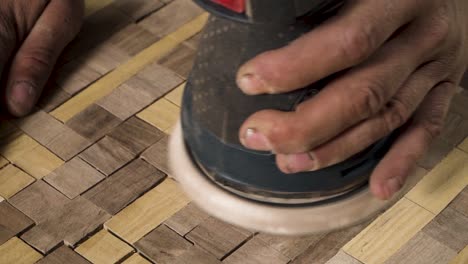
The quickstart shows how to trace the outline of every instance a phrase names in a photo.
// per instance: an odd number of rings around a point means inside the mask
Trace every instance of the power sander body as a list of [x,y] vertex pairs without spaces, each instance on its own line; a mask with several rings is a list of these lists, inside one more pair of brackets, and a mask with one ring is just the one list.
[[[194,0],[201,6],[211,13],[202,35],[193,68],[187,82],[183,97],[181,116],[181,126],[183,145],[190,160],[198,171],[197,175],[188,175],[179,169],[176,177],[203,177],[228,195],[232,195],[250,204],[259,204],[270,208],[307,208],[325,206],[350,197],[368,187],[369,175],[393,142],[394,134],[382,139],[364,151],[338,164],[313,172],[305,172],[288,175],[281,172],[275,164],[275,154],[268,152],[255,151],[243,147],[238,138],[240,126],[249,116],[260,110],[267,109],[274,109],[282,111],[293,111],[304,100],[314,100],[314,97],[335,75],[292,92],[282,94],[249,96],[244,94],[236,85],[236,73],[241,65],[262,52],[283,47],[300,36],[312,30],[337,12],[344,3],[339,0]],[[198,189],[194,195],[209,195]],[[173,165],[178,157],[172,154]],[[198,187],[189,185],[189,190]]]

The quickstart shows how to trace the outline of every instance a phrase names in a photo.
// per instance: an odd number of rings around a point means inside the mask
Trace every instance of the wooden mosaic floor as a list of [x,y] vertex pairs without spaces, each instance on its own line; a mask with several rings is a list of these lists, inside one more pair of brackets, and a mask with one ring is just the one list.
[[2,123],[0,130],[0,264],[35,263],[151,263],[322,263],[399,263],[424,264],[437,263],[468,264],[468,106],[468,91],[460,92],[455,99],[441,139],[435,141],[430,153],[419,162],[406,189],[410,191],[388,211],[368,223],[341,231],[299,238],[285,238],[249,232],[211,218],[192,205],[169,175],[166,162],[167,138],[178,116],[182,90],[195,53],[198,35],[208,15],[187,0],[88,0],[87,5],[87,19],[81,34],[63,55],[37,112],[25,119]]

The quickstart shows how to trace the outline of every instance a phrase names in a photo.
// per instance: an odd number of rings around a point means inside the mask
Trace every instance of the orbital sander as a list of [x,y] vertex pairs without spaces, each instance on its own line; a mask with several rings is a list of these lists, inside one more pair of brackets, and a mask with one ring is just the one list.
[[332,0],[196,0],[196,2],[211,14],[203,31],[194,65],[184,91],[181,118],[170,139],[170,165],[176,179],[191,199],[202,209],[216,217],[236,225],[253,230],[286,235],[301,235],[338,229],[362,222],[379,212],[393,201],[380,201],[370,193],[368,183],[371,172],[392,144],[394,134],[382,139],[364,151],[343,162],[317,171],[284,175],[277,167],[274,153],[251,150],[243,147],[238,138],[239,129],[244,121],[255,112],[265,109],[274,109],[282,111],[293,111],[303,101],[313,99],[333,76],[298,90],[284,94],[247,96],[236,86],[236,73],[241,65],[262,52],[282,47],[316,27],[339,11],[344,1]]

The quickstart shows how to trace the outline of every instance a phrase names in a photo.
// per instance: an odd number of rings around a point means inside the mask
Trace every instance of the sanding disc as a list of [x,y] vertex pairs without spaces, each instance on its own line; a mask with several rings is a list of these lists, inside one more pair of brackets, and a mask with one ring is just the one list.
[[175,178],[192,201],[203,210],[215,217],[237,226],[255,231],[263,232],[280,235],[303,235],[339,229],[363,222],[388,207],[394,200],[383,201],[375,198],[367,187],[362,188],[345,197],[334,201],[321,204],[311,204],[288,206],[258,202],[241,197],[220,187],[203,174],[199,168],[194,164],[186,148],[183,138],[183,134],[180,121],[172,133],[169,146],[169,161],[171,169]]

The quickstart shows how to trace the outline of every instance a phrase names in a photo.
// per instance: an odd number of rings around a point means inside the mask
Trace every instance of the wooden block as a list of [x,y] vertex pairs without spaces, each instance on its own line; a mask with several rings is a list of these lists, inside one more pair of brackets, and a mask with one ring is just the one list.
[[[154,43],[159,40],[159,38],[144,28],[136,24],[131,23],[127,26],[118,32],[110,38],[107,42],[121,51],[125,54],[129,56],[133,56],[137,54]],[[148,0],[144,2],[149,2]],[[117,1],[113,3],[118,3]]]
[[186,238],[195,244],[199,246],[219,259],[221,259],[237,247],[243,242],[249,238],[252,234],[251,232],[235,227],[216,219],[212,217],[210,217],[186,235]]
[[182,43],[177,47],[170,53],[158,61],[161,65],[167,67],[186,79],[191,71],[195,58],[196,50]]
[[112,92],[116,88],[144,68],[149,64],[162,57],[169,52],[176,46],[200,31],[205,23],[208,16],[207,13],[199,16],[192,21],[188,23],[166,37],[155,43],[132,58],[107,75],[96,82],[87,89],[62,105],[52,112],[53,116],[62,121],[65,122],[71,118],[76,114],[80,112],[96,101]]
[[201,40],[202,33],[200,32],[190,38],[183,43],[185,44],[193,49],[197,50],[199,46],[200,38]]
[[137,74],[138,77],[152,84],[159,89],[151,90],[155,92],[154,96],[161,96],[166,94],[185,81],[183,78],[173,71],[156,63],[152,63],[147,66],[139,72]]
[[335,256],[325,263],[328,264],[362,264],[361,262],[355,259],[351,256],[347,254],[343,251],[339,251]]
[[316,242],[311,244],[308,249],[307,249],[292,261],[291,264],[303,264],[314,263],[321,264],[325,263],[338,253],[343,246],[366,227],[367,227],[372,220],[368,221],[368,222],[355,226],[338,231],[326,234],[316,234],[319,236],[323,236],[323,238]]
[[194,204],[190,203],[167,220],[166,220],[165,224],[180,235],[184,236],[204,221],[210,216],[202,211]]
[[103,181],[84,194],[83,197],[89,200],[112,215],[114,215],[124,208],[133,201],[162,180],[165,175],[146,162],[140,159],[137,159],[132,162]]
[[30,175],[36,178],[36,179],[40,179],[47,175],[62,165],[65,162],[50,151],[41,145],[38,145],[33,149],[25,153],[21,156],[11,160],[12,162]]
[[260,234],[255,237],[266,243],[270,247],[276,250],[286,257],[291,260],[295,258],[302,253],[307,249],[313,245],[317,244],[326,234],[320,234],[303,237],[289,237],[277,236],[266,234]]
[[71,119],[66,123],[69,127],[82,136],[93,141],[99,139],[109,132],[115,127],[119,125],[122,121],[118,118],[101,107],[97,105],[93,104],[77,115]]
[[129,243],[134,243],[159,225],[187,204],[189,200],[176,183],[176,182],[170,179],[167,179],[151,190],[124,209],[105,224],[106,228],[107,228]]
[[16,160],[24,154],[29,152],[39,145],[37,142],[27,135],[18,131],[17,131],[12,134],[5,136],[0,144],[0,152],[2,156],[6,158],[10,161]]
[[132,117],[126,121],[119,126],[110,133],[109,137],[115,140],[134,154],[138,154],[161,139],[166,135],[156,128],[141,120],[135,117]]
[[24,172],[18,168],[10,164],[0,170],[0,196],[4,197],[4,198],[8,199],[29,185],[34,182],[35,179]]
[[365,229],[344,246],[344,251],[355,258],[364,263],[382,263],[395,253],[408,241],[428,223],[434,218],[434,214],[405,198],[403,198],[387,211],[379,217]]
[[468,243],[468,217],[449,207],[445,209],[433,220],[423,229],[423,232],[451,249],[456,252],[461,251]]
[[65,126],[62,123],[43,111],[39,110],[34,113],[33,114],[21,119],[19,119],[15,122],[21,130],[38,142],[43,145],[45,145],[58,136],[63,130]]
[[116,47],[107,43],[104,43],[93,49],[88,52],[84,58],[82,58],[83,61],[101,75],[104,75],[112,71],[130,58],[127,54],[120,50]]
[[454,147],[461,143],[468,135],[468,119],[464,119],[461,115],[453,113],[448,113],[446,118],[444,127],[440,136],[443,140],[453,147]]
[[466,187],[465,187],[463,191],[459,193],[457,197],[449,204],[449,207],[454,209],[468,217],[468,186]]
[[63,242],[66,245],[74,247],[77,243],[100,227],[111,216],[82,197],[78,196],[64,207],[63,210],[56,212],[45,221],[35,226],[22,235],[21,238],[36,249],[43,253],[47,253],[58,245]]
[[67,161],[71,159],[88,147],[93,143],[79,134],[73,130],[66,126],[65,125],[62,133],[55,137],[52,141],[45,145],[46,147],[63,160]]
[[0,217],[0,246],[7,241],[25,230],[34,224],[33,221],[24,214],[12,206],[8,202],[4,201],[0,203],[0,215],[3,217]]
[[170,3],[159,10],[159,11],[152,14],[139,22],[139,24],[159,37],[163,37],[174,31],[179,28],[186,23],[203,13],[203,10],[196,4],[189,0],[175,0]]
[[174,126],[178,120],[180,115],[180,108],[164,98],[162,98],[138,114],[136,115],[140,118],[161,130],[164,131]]
[[468,136],[459,146],[460,149],[468,153]]
[[81,159],[77,157],[66,163],[54,171],[44,178],[44,180],[69,198],[72,199],[81,194],[106,177],[100,173],[92,167]]
[[42,255],[37,252],[28,245],[16,237],[13,237],[7,242],[0,246],[0,263],[4,263],[6,264],[10,263],[21,264],[31,264],[35,263],[42,258]]
[[80,154],[79,157],[81,158],[103,173],[108,176],[132,160],[136,156],[128,150],[115,140],[109,137],[104,137],[104,138]]
[[162,7],[165,4],[159,0],[117,0],[112,4],[117,8],[127,15],[132,18],[135,22],[148,15],[156,11]]
[[125,243],[105,230],[101,230],[75,249],[75,251],[93,263],[115,263],[123,258],[133,252],[133,248],[129,246]]
[[85,0],[85,16],[87,17],[91,15],[97,11],[105,7],[113,2],[113,0]]
[[187,263],[194,264],[221,264],[222,262],[220,261],[215,257],[202,249],[196,246],[192,246],[181,255],[172,261],[171,264],[189,264]]
[[420,205],[435,214],[440,213],[463,189],[468,183],[468,161],[468,154],[456,149],[454,149],[443,161],[424,177],[406,196],[409,199]]
[[243,245],[233,253],[226,258],[222,263],[233,264],[263,264],[261,263],[270,264],[277,264],[288,263],[289,259],[270,247],[262,240],[257,237],[254,237]]
[[420,166],[428,170],[430,170],[434,168],[438,163],[450,153],[453,148],[452,146],[447,143],[447,142],[439,138],[432,142],[432,144],[428,151],[417,163]]
[[186,83],[184,82],[169,93],[165,96],[165,100],[166,99],[172,103],[180,107],[182,106],[182,102],[183,94],[185,87]]
[[133,254],[133,255],[121,263],[124,264],[150,264],[152,263],[142,257],[138,254]]
[[81,91],[97,80],[103,75],[89,65],[80,60],[73,60],[57,70],[56,78],[55,80],[58,86],[65,91],[68,95],[74,95]]
[[3,157],[1,155],[0,158],[0,168],[2,168],[9,164],[9,161]]
[[168,158],[167,154],[168,150],[167,148],[169,139],[167,138],[169,137],[165,137],[159,141],[144,152],[143,152],[142,156],[146,161],[165,173],[169,175],[171,173],[170,172],[168,164]]
[[46,112],[48,113],[66,101],[71,97],[71,95],[63,90],[58,85],[54,83],[55,84],[50,84],[45,87],[41,96],[41,97],[38,102],[37,105],[41,110]]
[[25,214],[37,223],[41,223],[49,219],[49,215],[53,215],[62,210],[70,201],[69,199],[52,187],[41,180],[38,180],[19,193],[12,197],[9,201],[13,206]]
[[88,261],[74,251],[69,248],[66,246],[61,246],[48,255],[42,259],[36,264],[61,264],[65,263],[70,264],[91,264]]
[[449,263],[452,264],[464,264],[468,263],[468,246],[467,246]]
[[398,264],[402,263],[421,264],[433,264],[446,263],[456,256],[456,252],[427,235],[423,232],[420,232],[415,236],[403,247],[399,250],[384,263],[387,264]]
[[152,231],[147,235],[138,241],[135,245],[140,252],[145,256],[154,262],[163,264],[166,263],[173,263],[173,260],[181,255],[191,247],[193,246],[192,244],[182,237],[164,225],[162,225]]

